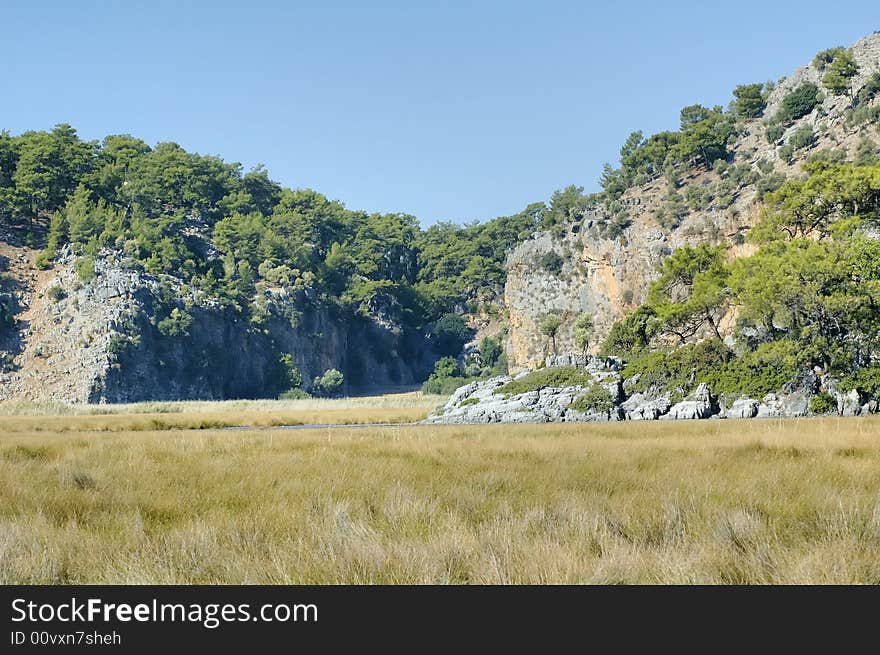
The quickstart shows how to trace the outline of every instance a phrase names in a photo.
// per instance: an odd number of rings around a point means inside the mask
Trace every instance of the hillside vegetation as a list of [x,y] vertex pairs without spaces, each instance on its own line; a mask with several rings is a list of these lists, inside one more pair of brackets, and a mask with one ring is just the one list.
[[[540,202],[517,215],[462,227],[444,222],[422,231],[415,216],[399,214],[371,214],[351,210],[311,190],[287,190],[271,180],[263,167],[243,174],[240,165],[188,152],[172,142],[153,147],[129,135],[108,136],[101,143],[81,141],[70,125],[58,125],[51,132],[33,131],[16,136],[0,133],[0,219],[4,228],[19,228],[28,243],[46,246],[38,264],[46,267],[66,244],[82,257],[76,267],[84,280],[94,274],[93,258],[104,248],[119,250],[126,256],[126,264],[154,275],[173,275],[259,322],[261,317],[257,291],[271,286],[309,292],[322,301],[342,303],[356,311],[387,313],[387,318],[408,326],[422,326],[476,297],[481,290],[491,297],[504,282],[504,250],[531,233],[547,210]],[[186,327],[185,310],[169,308],[166,323],[169,332]]]
[[[218,157],[189,153],[173,142],[151,146],[131,135],[111,135],[98,142],[81,140],[70,125],[15,135],[0,132],[0,231],[6,242],[41,250],[33,264],[56,275],[24,273],[21,261],[0,261],[12,268],[0,282],[0,375],[12,394],[69,399],[112,402],[147,399],[336,395],[374,382],[408,388],[430,376],[425,391],[447,393],[461,383],[537,364],[553,351],[601,351],[631,360],[644,377],[704,379],[731,393],[755,394],[774,385],[789,372],[815,367],[867,395],[875,395],[877,331],[874,297],[878,200],[877,127],[880,122],[880,40],[875,34],[848,48],[829,48],[789,79],[735,86],[728,107],[691,104],[681,109],[679,128],[647,136],[633,131],[621,148],[619,166],[606,166],[598,194],[571,185],[515,215],[461,226],[443,222],[423,229],[414,215],[357,212],[312,190],[282,188],[262,166],[248,172]],[[51,386],[52,369],[89,379],[59,390]],[[692,348],[666,359],[646,356],[675,346]],[[98,333],[82,317],[100,312]],[[94,349],[84,360],[68,344]],[[221,353],[241,350],[245,356],[229,361]],[[59,325],[71,334],[46,339]],[[715,344],[687,354],[707,338]]]
[[[633,132],[622,146],[619,167],[606,166],[600,193],[571,199],[578,208],[568,220],[526,242],[514,252],[507,282],[513,351],[507,357],[516,368],[540,364],[548,353],[586,351],[624,359],[625,392],[680,399],[704,381],[718,397],[762,399],[767,393],[796,390],[812,397],[810,411],[822,413],[843,407],[842,396],[852,394],[851,405],[874,410],[880,400],[880,328],[878,307],[880,211],[880,38],[876,33],[847,48],[835,47],[818,53],[810,65],[777,82],[736,86],[728,108],[691,105],[680,110],[680,129],[651,135]],[[589,338],[579,334],[579,324],[589,325]]]

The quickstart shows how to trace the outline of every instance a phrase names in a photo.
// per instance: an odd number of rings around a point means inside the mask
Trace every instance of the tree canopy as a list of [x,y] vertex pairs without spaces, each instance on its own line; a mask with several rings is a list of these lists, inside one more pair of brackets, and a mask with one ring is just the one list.
[[503,290],[506,253],[538,228],[564,220],[583,209],[583,190],[573,187],[555,193],[549,204],[533,203],[516,215],[463,225],[440,223],[422,229],[416,216],[353,211],[313,190],[282,188],[261,165],[250,171],[215,156],[190,153],[172,141],[151,146],[130,135],[109,135],[100,142],[81,141],[72,127],[63,123],[50,131],[30,131],[17,136],[0,132],[0,222],[10,227],[27,230],[47,246],[38,263],[46,267],[66,244],[83,257],[93,258],[105,247],[125,254],[124,263],[154,275],[172,275],[259,321],[263,295],[271,288],[303,293],[314,302],[333,304],[355,314],[378,315],[404,329],[432,330],[443,315],[464,312],[472,302],[492,302]]
[[750,377],[778,384],[784,381],[765,373],[768,365],[793,375],[793,366],[819,366],[846,379],[880,363],[880,243],[872,236],[880,220],[880,164],[861,166],[820,162],[807,167],[807,177],[786,181],[777,191],[767,194],[766,207],[749,238],[760,247],[753,255],[728,262],[723,247],[701,246],[680,248],[665,260],[659,277],[651,284],[646,303],[616,324],[601,349],[606,353],[622,355],[637,362],[633,371],[674,364],[665,353],[670,342],[688,348],[707,339],[720,344],[719,319],[733,309],[737,318],[734,334],[739,354],[719,345],[715,364],[702,362],[698,367],[705,379],[723,380],[742,390]]

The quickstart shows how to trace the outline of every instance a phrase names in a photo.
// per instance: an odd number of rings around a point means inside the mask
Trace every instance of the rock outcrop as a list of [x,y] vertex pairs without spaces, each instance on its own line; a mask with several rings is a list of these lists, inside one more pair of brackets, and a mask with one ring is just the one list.
[[[810,371],[776,393],[767,394],[761,401],[744,397],[733,399],[728,408],[724,406],[706,383],[701,383],[680,401],[672,403],[669,392],[627,392],[628,385],[621,380],[620,362],[591,358],[581,365],[571,363],[581,361],[578,355],[556,357],[548,362],[565,362],[561,366],[577,365],[588,375],[592,384],[603,388],[611,401],[610,406],[582,412],[572,406],[589,390],[587,385],[542,387],[515,394],[505,394],[502,388],[509,382],[526,378],[530,373],[524,370],[515,376],[502,376],[470,383],[457,389],[445,404],[424,421],[429,424],[519,423],[729,419],[775,418],[810,416],[810,399],[824,386],[802,386]],[[839,395],[839,415],[852,416],[878,412],[878,402],[866,403],[856,391]]]
[[[570,407],[586,390],[585,386],[544,387],[517,394],[498,393],[499,389],[509,382],[524,377],[525,373],[515,377],[499,376],[483,381],[474,382],[459,388],[454,392],[445,405],[426,419],[425,423],[534,423],[557,422],[590,422],[623,420],[624,413],[617,404],[609,410],[579,411]],[[621,393],[619,373],[605,367],[601,360],[592,358],[583,368],[596,384],[607,390],[611,398],[617,399]]]
[[745,398],[734,400],[730,408],[726,409],[724,413],[725,417],[731,419],[745,419],[757,417],[759,410],[759,404],[756,400]]
[[704,419],[712,416],[718,414],[718,405],[716,400],[711,394],[707,383],[701,383],[694,391],[683,400],[672,406],[666,414],[661,417],[665,419],[682,420]]

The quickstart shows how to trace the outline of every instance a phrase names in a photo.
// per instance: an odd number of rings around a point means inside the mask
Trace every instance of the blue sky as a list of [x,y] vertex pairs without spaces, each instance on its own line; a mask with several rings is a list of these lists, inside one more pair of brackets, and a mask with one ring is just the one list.
[[853,41],[880,28],[880,6],[873,2],[724,2],[392,2],[172,1],[127,2],[6,0],[1,11],[0,127],[15,134],[68,121],[87,139],[128,132],[149,142],[176,141],[187,149],[241,163],[247,168],[264,162],[273,178],[288,187],[311,187],[358,210],[412,212],[426,224],[439,220],[464,221],[511,214],[571,183],[595,190],[603,162],[616,160],[620,144],[634,128],[648,133],[677,126],[679,108],[695,102],[726,105],[735,84],[777,78],[810,61],[816,50]]

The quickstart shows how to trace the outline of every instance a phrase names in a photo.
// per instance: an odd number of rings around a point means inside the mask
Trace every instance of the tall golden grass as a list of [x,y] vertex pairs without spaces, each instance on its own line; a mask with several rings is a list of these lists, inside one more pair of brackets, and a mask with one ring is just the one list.
[[255,431],[17,432],[0,436],[0,583],[880,583],[880,419],[835,419],[671,422],[591,425],[415,426]]
[[363,396],[339,398],[315,398],[280,400],[263,399],[257,400],[195,401],[154,401],[124,404],[72,404],[48,401],[30,401],[14,400],[0,401],[0,416],[56,416],[173,413],[214,413],[220,411],[286,411],[331,410],[369,408],[427,408],[432,409],[445,402],[446,397],[415,391],[374,396]]
[[112,405],[71,405],[59,403],[0,402],[0,434],[16,432],[127,431],[240,427],[259,427],[293,425],[373,423],[405,423],[419,421],[444,401],[444,397],[413,393],[337,399],[262,400],[158,402]]

